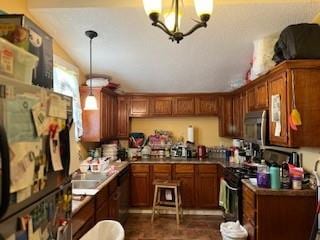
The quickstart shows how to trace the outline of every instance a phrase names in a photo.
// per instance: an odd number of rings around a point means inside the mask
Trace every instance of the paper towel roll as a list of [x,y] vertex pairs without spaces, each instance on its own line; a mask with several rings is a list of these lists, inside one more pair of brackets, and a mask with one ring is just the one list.
[[187,141],[190,142],[194,143],[194,128],[190,125],[187,130]]

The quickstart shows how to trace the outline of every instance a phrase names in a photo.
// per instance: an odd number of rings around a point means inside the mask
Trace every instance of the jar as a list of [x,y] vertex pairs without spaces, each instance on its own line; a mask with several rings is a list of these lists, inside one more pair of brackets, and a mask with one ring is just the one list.
[[292,179],[292,188],[295,190],[301,190],[302,188],[302,177],[300,176],[293,176]]

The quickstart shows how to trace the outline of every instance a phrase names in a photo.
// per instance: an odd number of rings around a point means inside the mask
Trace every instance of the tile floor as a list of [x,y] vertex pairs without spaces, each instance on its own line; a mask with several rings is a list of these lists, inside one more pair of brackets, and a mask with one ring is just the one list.
[[222,240],[219,229],[220,223],[224,220],[219,216],[199,216],[185,215],[182,223],[178,227],[176,224],[175,215],[166,215],[156,216],[153,224],[151,224],[151,214],[130,214],[124,228],[125,228],[126,240],[195,240]]

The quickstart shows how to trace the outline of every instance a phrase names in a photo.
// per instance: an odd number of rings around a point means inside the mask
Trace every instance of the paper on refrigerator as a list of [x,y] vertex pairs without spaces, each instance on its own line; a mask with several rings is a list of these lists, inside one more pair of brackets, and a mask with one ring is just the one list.
[[39,139],[37,142],[22,142],[14,143],[10,145],[10,176],[11,184],[10,191],[11,193],[19,191],[24,189],[33,185],[34,181],[36,163],[35,158],[42,154],[42,143]]
[[78,145],[76,141],[75,140],[75,124],[72,124],[71,128],[69,132],[70,151],[70,158],[69,175],[70,175],[78,169],[79,169],[80,165],[79,156],[79,152],[80,150]]
[[60,146],[60,141],[57,133],[56,136],[52,138],[53,137],[50,137],[49,142],[50,146],[50,150],[51,160],[53,168],[54,171],[58,171],[63,170],[62,161],[61,163]]
[[48,114],[50,117],[54,117],[62,119],[67,119],[67,104],[68,106],[67,100],[61,98],[61,96],[56,94],[50,94],[49,99]]

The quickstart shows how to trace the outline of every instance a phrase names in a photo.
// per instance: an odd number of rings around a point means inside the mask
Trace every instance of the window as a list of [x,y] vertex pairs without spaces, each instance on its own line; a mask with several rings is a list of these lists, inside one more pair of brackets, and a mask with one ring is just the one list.
[[81,137],[83,133],[82,124],[82,112],[80,100],[79,87],[79,72],[78,68],[69,63],[68,63],[59,57],[54,55],[54,68],[53,81],[54,91],[73,98],[73,119],[75,126],[75,131],[76,141],[80,140],[80,135]]

